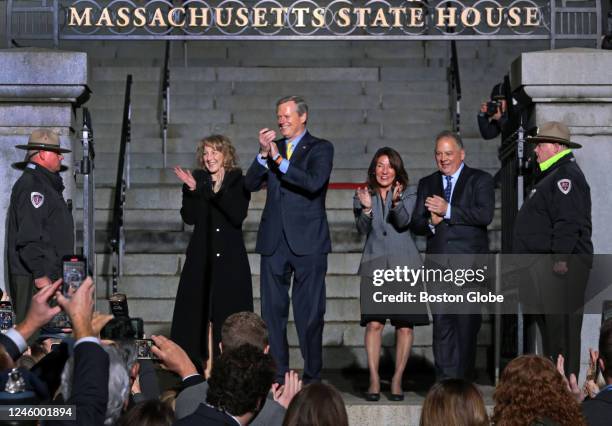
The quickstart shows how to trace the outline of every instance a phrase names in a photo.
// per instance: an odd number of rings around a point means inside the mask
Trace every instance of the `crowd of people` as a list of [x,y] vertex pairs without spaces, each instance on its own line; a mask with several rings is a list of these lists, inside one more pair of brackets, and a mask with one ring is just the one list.
[[[114,317],[93,312],[94,285],[90,277],[68,295],[62,283],[62,257],[70,254],[71,241],[61,240],[64,234],[74,235],[59,176],[63,152],[57,135],[47,130],[34,131],[25,149],[24,174],[13,188],[8,227],[10,287],[18,324],[0,336],[6,393],[44,404],[53,402],[76,406],[76,424],[217,425],[253,424],[314,425],[348,425],[348,414],[338,390],[322,381],[322,344],[326,301],[325,282],[331,239],[324,205],[335,151],[332,144],[307,132],[308,106],[300,96],[281,98],[275,106],[280,137],[268,127],[259,131],[259,152],[244,176],[238,167],[236,151],[227,137],[215,134],[201,140],[196,153],[200,168],[193,172],[176,166],[175,173],[183,184],[182,220],[194,227],[178,288],[170,338],[153,335],[149,354],[143,355],[134,331],[103,339],[101,332]],[[582,390],[577,383],[582,311],[575,312],[569,324],[567,315],[532,315],[544,334],[544,356],[526,355],[514,359],[505,369],[494,394],[495,408],[489,416],[479,390],[474,384],[477,339],[482,319],[479,309],[466,307],[460,314],[443,306],[430,309],[424,304],[406,314],[361,312],[370,383],[364,398],[372,402],[380,400],[381,380],[379,373],[382,333],[387,319],[395,327],[396,349],[390,401],[404,400],[402,381],[414,338],[413,328],[432,323],[436,382],[424,400],[421,425],[500,425],[597,424],[609,416],[611,377],[605,366],[612,365],[612,326],[608,320],[602,327],[598,354],[591,355],[593,373]],[[432,144],[437,170],[411,186],[402,158],[392,147],[377,150],[367,171],[365,186],[357,188],[352,204],[358,232],[366,236],[359,272],[363,283],[372,283],[374,270],[406,266],[413,269],[446,267],[458,256],[489,254],[488,225],[492,222],[495,208],[494,180],[487,172],[467,166],[462,137],[450,131],[441,131]],[[554,274],[557,285],[571,287],[570,298],[583,291],[591,265],[569,257],[573,254],[592,255],[590,191],[570,149],[578,149],[564,123],[545,123],[536,136],[530,138],[541,170],[517,218],[524,225],[515,229],[516,252],[553,255],[545,273]],[[254,314],[251,275],[242,230],[252,192],[267,191],[255,249],[261,256],[261,317]],[[302,376],[290,370],[287,329],[290,302],[304,364]],[[150,358],[155,358],[176,377],[172,387],[158,381]],[[48,330],[48,323],[62,312],[70,319],[70,329]],[[425,260],[420,255],[412,234],[426,236]],[[595,369],[602,371],[608,385],[599,389]],[[72,335],[48,347],[58,332]]]
[[[151,349],[163,369],[170,371],[175,378],[169,388],[150,374],[150,360],[139,359],[136,341],[129,337],[113,340],[100,339],[100,332],[113,316],[93,312],[94,282],[89,277],[69,299],[60,292],[61,280],[44,287],[33,297],[24,320],[5,334],[0,334],[0,366],[2,370],[0,404],[14,406],[23,404],[60,407],[73,406],[72,418],[57,416],[48,423],[87,425],[144,425],[148,426],[185,425],[285,425],[349,426],[349,417],[342,395],[333,385],[320,382],[305,385],[295,371],[287,371],[282,385],[275,381],[276,367],[270,352],[268,330],[264,321],[255,313],[246,311],[230,315],[221,326],[220,355],[215,359],[209,377],[200,374],[186,351],[170,339],[163,336],[151,336],[154,343]],[[562,356],[555,365],[549,358],[538,355],[520,355],[507,365],[493,394],[493,409],[488,411],[480,389],[470,381],[459,378],[445,378],[435,383],[425,397],[420,414],[420,426],[555,425],[607,425],[612,417],[610,398],[612,385],[612,322],[611,318],[602,324],[598,351],[592,351],[588,377],[581,388],[573,374],[566,379]],[[26,344],[61,308],[70,316],[74,336],[45,351],[33,366],[26,367],[20,362],[32,348]],[[605,382],[597,384],[599,370]],[[54,297],[58,305],[52,308],[49,303]]]

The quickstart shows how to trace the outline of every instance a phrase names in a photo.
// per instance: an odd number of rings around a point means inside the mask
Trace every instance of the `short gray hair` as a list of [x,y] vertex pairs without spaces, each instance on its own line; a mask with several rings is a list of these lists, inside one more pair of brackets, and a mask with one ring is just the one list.
[[464,150],[464,145],[461,137],[458,133],[448,130],[442,130],[436,137],[435,142],[436,146],[438,142],[441,139],[446,138],[450,138],[454,140],[460,149]]
[[282,104],[292,101],[296,103],[298,115],[302,116],[303,115],[308,113],[308,106],[304,98],[300,96],[293,95],[287,96],[282,98],[277,101],[276,106],[277,108]]
[[[124,404],[129,395],[130,380],[126,365],[125,357],[118,348],[113,345],[102,346],[109,356],[109,369],[108,400],[104,425],[114,425],[121,415]],[[60,390],[66,402],[70,398],[72,390],[74,371],[74,355],[67,360],[62,373]]]

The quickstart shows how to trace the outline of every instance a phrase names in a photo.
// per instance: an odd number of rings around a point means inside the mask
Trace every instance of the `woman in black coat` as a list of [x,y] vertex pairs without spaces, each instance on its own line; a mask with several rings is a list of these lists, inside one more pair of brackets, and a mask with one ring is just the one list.
[[251,194],[244,189],[242,172],[236,165],[235,150],[226,136],[214,135],[201,140],[196,154],[202,169],[192,172],[176,167],[174,172],[184,184],[181,214],[183,221],[194,228],[187,250],[185,264],[182,270],[175,305],[171,333],[172,339],[181,346],[198,365],[209,358],[208,337],[209,325],[212,325],[213,354],[218,352],[218,344],[221,339],[221,326],[227,317],[236,312],[253,310],[251,274],[242,231],[242,224],[246,217]]

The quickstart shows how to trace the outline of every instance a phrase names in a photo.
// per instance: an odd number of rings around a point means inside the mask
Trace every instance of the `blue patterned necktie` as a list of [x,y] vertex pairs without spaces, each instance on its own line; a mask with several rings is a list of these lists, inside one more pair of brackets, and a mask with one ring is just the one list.
[[447,181],[446,186],[444,189],[444,197],[447,202],[450,202],[452,187],[452,176],[445,176],[446,180]]

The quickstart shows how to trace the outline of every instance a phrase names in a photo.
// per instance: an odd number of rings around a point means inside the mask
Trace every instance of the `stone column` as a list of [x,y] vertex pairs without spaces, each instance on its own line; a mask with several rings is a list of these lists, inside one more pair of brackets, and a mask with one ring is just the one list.
[[[10,167],[13,162],[23,161],[26,151],[15,149],[15,145],[26,144],[30,133],[37,128],[49,128],[59,133],[61,146],[74,150],[75,140],[72,109],[78,98],[86,93],[87,73],[87,54],[79,52],[68,52],[35,48],[0,50],[0,174],[2,185],[0,192],[0,246],[2,250],[2,260],[0,267],[1,286],[5,289],[7,276],[6,259],[6,234],[7,210],[9,205],[12,186],[21,172]],[[73,200],[76,195],[74,175],[73,154],[66,154],[63,163],[70,168],[62,175],[66,188],[63,197]]]
[[[572,141],[582,144],[583,148],[574,151],[575,156],[591,188],[592,208],[592,238],[595,254],[612,254],[612,187],[610,181],[610,176],[612,153],[612,51],[580,48],[569,48],[556,50],[524,53],[512,63],[511,76],[513,89],[522,86],[534,104],[535,124],[540,124],[547,121],[561,121],[568,125],[571,133]],[[586,357],[589,347],[597,348],[601,316],[586,314],[583,322],[582,343],[582,356],[583,370],[588,361]],[[591,312],[601,309],[600,305],[587,310]],[[611,295],[605,299],[612,299]]]

